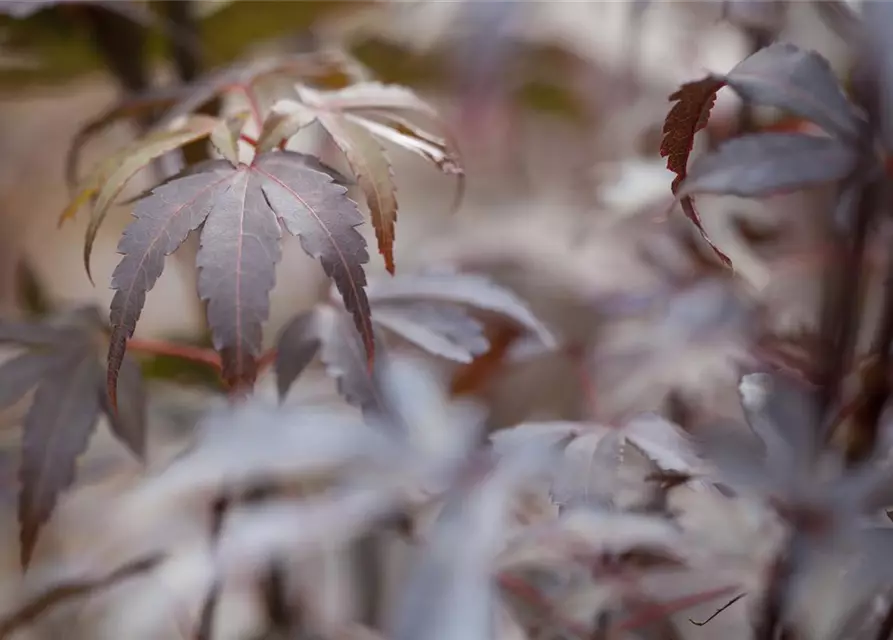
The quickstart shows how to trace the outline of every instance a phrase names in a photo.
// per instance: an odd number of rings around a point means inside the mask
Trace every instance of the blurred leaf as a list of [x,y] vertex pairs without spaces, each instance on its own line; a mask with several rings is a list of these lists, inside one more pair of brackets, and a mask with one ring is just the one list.
[[817,53],[803,50],[789,43],[776,43],[758,51],[741,62],[724,77],[724,81],[744,99],[757,104],[779,108],[816,123],[828,132],[850,142],[858,141],[866,123],[843,93],[827,61]]
[[858,155],[854,149],[832,138],[796,134],[764,133],[736,138],[723,143],[716,151],[697,157],[676,196],[682,198],[698,193],[716,193],[750,197],[758,197],[845,179],[857,167]]
[[126,446],[141,458],[145,456],[146,442],[146,415],[147,397],[140,365],[126,355],[122,362],[118,380],[118,402],[117,409],[113,410],[109,401],[105,380],[101,380],[99,393],[102,403],[102,409],[109,421],[113,434]]
[[552,568],[559,560],[569,560],[573,554],[586,554],[592,557],[605,556],[621,556],[635,550],[648,550],[669,555],[682,546],[683,539],[680,530],[671,522],[665,519],[642,514],[604,511],[588,508],[568,509],[555,521],[544,526],[521,534],[500,554],[499,565],[502,570],[528,569],[533,567]]
[[56,6],[73,4],[78,5],[92,5],[121,15],[143,25],[150,26],[154,24],[156,20],[153,14],[140,7],[138,3],[128,0],[0,0],[0,13],[4,13],[18,19],[28,18],[38,12]]
[[[309,83],[326,80],[335,72],[355,81],[363,77],[356,64],[342,55],[331,52],[321,52],[312,54],[288,55],[261,61],[238,62],[232,66],[211,72],[197,81],[186,86],[156,88],[137,96],[127,98],[109,108],[78,131],[69,150],[66,165],[66,174],[71,185],[77,181],[77,170],[80,153],[90,139],[118,120],[166,109],[153,127],[150,135],[156,135],[169,130],[179,120],[194,113],[226,91],[241,87],[259,91],[263,80],[271,76],[283,75],[287,77],[299,78]],[[62,216],[67,219],[77,213],[75,209]],[[112,161],[110,167],[115,168],[118,162]]]
[[153,570],[164,560],[164,555],[154,554],[125,563],[114,570],[100,577],[64,578],[52,584],[28,599],[25,603],[3,618],[0,622],[0,637],[7,637],[23,627],[32,623],[40,616],[55,606],[76,598],[85,598],[97,592],[108,589],[125,580]]
[[359,464],[369,463],[392,464],[395,451],[393,442],[351,414],[329,408],[298,407],[265,403],[255,398],[234,407],[219,406],[211,410],[200,420],[193,445],[160,473],[132,489],[122,502],[121,523],[130,526],[133,518],[140,519],[146,527],[163,529],[165,523],[157,519],[157,508],[177,504],[192,511],[197,503],[209,503],[217,497],[224,486],[235,496],[254,488],[271,484],[304,483],[316,487],[325,486]]
[[[498,314],[501,318],[529,330],[549,348],[555,345],[554,337],[533,315],[524,303],[512,293],[482,276],[441,271],[391,277],[372,281],[367,288],[378,342],[380,329],[385,329],[435,355],[459,362],[468,362],[488,349],[489,342],[483,332],[483,325],[462,307],[466,306]],[[354,330],[344,325],[342,310],[322,305],[313,312],[313,320],[308,316],[300,316],[293,321],[294,334],[284,332],[280,338],[277,371],[283,371],[278,383],[280,394],[284,394],[299,372],[292,377],[292,372],[307,365],[304,357],[309,351],[313,339],[321,342],[321,355],[329,374],[337,380],[340,393],[351,403],[368,411],[381,410],[381,399],[376,397],[368,365],[357,347],[359,337]]]
[[144,95],[132,98],[127,98],[120,102],[115,104],[78,130],[69,148],[66,160],[66,179],[70,188],[75,189],[79,181],[79,173],[80,155],[89,140],[120,120],[142,115],[147,112],[151,114],[175,104],[177,97],[185,90],[180,86],[157,89]]
[[879,108],[881,134],[888,154],[893,152],[893,117],[890,112],[893,107],[893,46],[890,41],[889,33],[893,23],[893,8],[887,3],[878,3],[866,2],[861,5],[862,13],[861,29],[854,29],[856,37],[865,38],[868,45],[867,50],[871,58],[868,62],[877,76],[880,101]]
[[510,501],[526,476],[544,459],[541,451],[535,456],[527,449],[502,460],[491,470],[486,468],[469,470],[446,497],[444,506],[412,568],[393,622],[390,636],[396,640],[407,640],[424,637],[440,640],[486,640],[494,636],[497,596],[494,589],[494,573],[497,556],[506,539]]
[[452,400],[449,396],[446,381],[430,364],[415,358],[401,357],[388,359],[375,372],[375,384],[381,395],[384,410],[378,418],[401,434],[409,448],[415,464],[421,463],[426,472],[433,475],[436,483],[444,473],[449,479],[474,450],[480,439],[485,413],[482,407],[473,403]]
[[275,369],[277,381],[277,388],[280,400],[284,398],[292,384],[300,375],[320,349],[320,333],[317,326],[318,318],[318,313],[310,311],[296,317],[283,327],[276,342],[277,346]]
[[[22,565],[28,567],[40,528],[52,514],[59,494],[70,486],[74,479],[76,460],[84,450],[104,404],[103,367],[98,357],[98,348],[104,338],[106,328],[95,308],[85,307],[55,319],[55,324],[42,323],[27,332],[27,327],[0,322],[0,335],[19,336],[21,345],[43,348],[17,357],[0,366],[0,386],[3,390],[2,400],[7,406],[36,385],[37,390],[24,422],[23,459],[20,475],[21,488],[19,508]],[[145,403],[138,371],[129,371],[126,398],[128,411],[117,418],[113,428],[135,455],[142,456],[144,449],[144,419]]]
[[[340,310],[325,306],[317,309],[317,317],[319,336],[321,342],[320,357],[326,368],[327,374],[335,380],[339,394],[350,404],[360,408],[366,415],[379,415],[383,410],[383,401],[374,383],[368,361],[364,356],[361,338],[356,329]],[[373,334],[375,339],[377,356],[372,368],[379,368],[386,353],[381,344],[381,337],[373,326]]]
[[427,301],[464,305],[498,314],[506,319],[511,320],[534,334],[547,346],[554,346],[556,342],[550,331],[536,318],[526,305],[514,293],[483,276],[442,269],[397,278],[377,279],[368,286],[369,299],[372,305]]
[[625,459],[631,453],[626,450],[627,443],[638,450],[661,471],[687,475],[699,474],[702,465],[693,443],[679,427],[655,415],[644,415],[633,419],[618,427],[595,424],[571,422],[527,423],[500,430],[490,436],[494,449],[500,455],[505,455],[524,447],[557,448],[564,452],[561,461],[553,470],[552,491],[555,502],[563,506],[586,505],[603,508],[612,507],[615,500],[638,484],[641,490],[647,489],[645,479],[647,474],[625,469]]
[[419,303],[400,306],[388,307],[384,305],[373,305],[373,321],[431,353],[457,362],[470,363],[475,357],[484,353],[489,349],[489,342],[483,333],[483,324],[469,316],[465,310],[447,304],[433,303]]

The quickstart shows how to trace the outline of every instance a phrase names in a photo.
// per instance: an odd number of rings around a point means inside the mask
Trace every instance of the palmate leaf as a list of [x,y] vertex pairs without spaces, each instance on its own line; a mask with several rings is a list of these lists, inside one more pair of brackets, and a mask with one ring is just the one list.
[[54,323],[34,324],[0,323],[0,341],[29,347],[28,351],[0,365],[0,409],[9,406],[36,386],[36,393],[24,420],[23,452],[20,473],[19,515],[22,565],[28,566],[41,527],[49,519],[60,493],[69,487],[74,480],[76,460],[85,450],[98,417],[102,412],[109,417],[112,431],[136,456],[143,457],[145,449],[145,394],[138,366],[128,359],[124,361],[123,411],[112,415],[105,389],[105,375],[97,347],[104,338],[106,327],[95,308],[83,308],[61,317]]
[[[526,330],[549,348],[555,345],[554,337],[513,293],[482,276],[443,270],[372,280],[367,289],[378,342],[384,338],[384,330],[434,355],[467,364],[490,348],[482,324],[466,307],[496,314]],[[361,342],[341,309],[321,304],[311,311],[296,317],[283,329],[277,341],[276,371],[279,396],[283,398],[292,384],[319,350],[330,375],[338,381],[339,390],[347,401],[366,410],[381,408],[380,398],[376,398],[369,372],[362,357]]]
[[376,233],[379,250],[384,258],[387,270],[394,274],[393,248],[398,205],[390,162],[376,138],[395,144],[424,157],[446,173],[460,175],[460,191],[462,174],[461,163],[455,145],[439,138],[398,114],[402,113],[418,115],[437,121],[434,109],[409,90],[399,86],[366,81],[335,91],[319,91],[299,84],[297,91],[299,101],[285,100],[277,104],[277,112],[260,137],[261,149],[270,149],[315,120],[324,128],[343,153],[365,196]]
[[109,351],[108,387],[113,403],[121,359],[128,339],[132,335],[147,294],[161,274],[165,258],[183,242],[190,231],[203,225],[197,263],[199,296],[208,302],[207,313],[215,348],[222,354],[224,379],[234,387],[252,383],[256,374],[256,360],[261,344],[261,330],[269,310],[269,293],[273,286],[282,228],[299,237],[304,251],[320,261],[328,277],[333,280],[352,316],[369,361],[374,353],[373,334],[362,266],[368,259],[365,240],[355,228],[363,219],[344,187],[336,184],[315,158],[292,152],[273,152],[257,155],[251,165],[235,165],[223,160],[208,164],[204,171],[166,182],[137,204],[132,224],[125,230],[118,248],[124,256],[113,274],[112,287],[117,290],[111,305],[112,336]]

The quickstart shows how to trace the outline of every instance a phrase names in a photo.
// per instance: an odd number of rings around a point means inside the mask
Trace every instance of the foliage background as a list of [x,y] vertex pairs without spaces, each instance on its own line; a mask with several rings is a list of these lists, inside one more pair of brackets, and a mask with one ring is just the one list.
[[[461,16],[462,3],[280,2],[239,1],[204,7],[202,42],[208,67],[223,65],[251,52],[266,56],[304,46],[308,35],[347,47],[382,80],[410,85],[437,106],[455,126],[466,163],[467,190],[459,210],[451,215],[452,181],[400,152],[392,154],[401,203],[396,255],[400,270],[446,261],[488,274],[519,293],[557,334],[588,349],[584,362],[557,355],[530,365],[506,363],[474,388],[490,409],[492,429],[526,420],[618,419],[645,410],[668,412],[693,429],[717,417],[739,417],[736,367],[751,356],[744,347],[757,303],[771,326],[791,337],[816,321],[814,279],[822,255],[809,213],[828,202],[822,189],[754,202],[719,195],[698,200],[706,229],[737,266],[734,278],[721,268],[678,210],[667,215],[672,177],[658,151],[668,95],[682,82],[729,70],[751,51],[747,32],[723,18],[722,2],[654,2],[637,23],[631,2],[520,2],[518,37],[507,65],[485,47],[498,39],[481,37]],[[100,234],[94,253],[95,288],[85,279],[80,260],[85,217],[56,230],[56,218],[69,196],[63,180],[64,151],[81,125],[113,101],[118,90],[97,59],[86,34],[62,11],[47,11],[20,22],[1,19],[2,54],[10,60],[0,78],[0,308],[11,315],[25,312],[23,263],[33,271],[42,296],[54,303],[95,300],[106,309],[113,293],[105,287],[118,258],[114,247],[130,213],[118,206]],[[100,429],[80,467],[79,489],[66,498],[39,552],[74,554],[94,535],[90,514],[111,493],[135,482],[139,469],[110,436]],[[147,370],[153,377],[150,436],[151,459],[164,459],[183,445],[195,416],[212,392],[200,374],[171,362],[153,361]],[[191,260],[173,258],[152,294],[136,335],[204,341]],[[314,303],[327,286],[321,270],[287,237],[265,336],[270,342],[286,320]],[[4,414],[2,474],[4,590],[11,599],[16,591],[15,464],[21,406]],[[845,46],[804,3],[793,2],[780,38],[822,52],[838,70],[846,66]],[[290,398],[336,400],[332,383],[316,367],[301,379]],[[709,133],[718,140],[736,128],[739,104],[724,92],[715,110]],[[687,627],[688,637],[734,637],[744,613],[734,609],[704,628]],[[118,124],[89,147],[88,163],[128,141],[133,131]],[[170,76],[169,62],[157,33],[149,43],[154,73],[161,82]],[[256,612],[236,594],[226,610],[234,628],[249,624]],[[144,175],[127,189],[135,195],[150,182]],[[697,618],[716,607],[713,602],[685,614]],[[474,70],[484,75],[478,86],[466,81]],[[369,273],[383,274],[380,260],[371,260]],[[260,392],[273,394],[274,382],[264,379]],[[479,64],[462,64],[468,50]],[[488,77],[484,60],[496,65]],[[770,124],[774,114],[757,114]]]

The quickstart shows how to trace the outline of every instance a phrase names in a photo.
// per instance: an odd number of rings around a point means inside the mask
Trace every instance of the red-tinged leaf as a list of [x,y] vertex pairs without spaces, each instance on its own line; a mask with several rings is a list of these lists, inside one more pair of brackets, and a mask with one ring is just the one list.
[[147,400],[145,387],[139,365],[129,357],[125,357],[122,361],[117,382],[117,391],[116,405],[113,409],[109,400],[106,381],[100,380],[98,393],[102,403],[102,409],[109,421],[112,432],[137,458],[144,459],[146,450],[146,406]]
[[329,114],[319,114],[319,120],[344,154],[365,196],[376,233],[379,251],[384,258],[386,268],[392,275],[395,271],[393,250],[397,213],[396,187],[394,183],[391,165],[385,153],[372,136],[356,124]]
[[[377,83],[361,83],[336,91],[318,91],[302,86],[298,86],[298,95],[301,101],[311,109],[345,155],[366,196],[376,231],[379,249],[390,272],[394,272],[392,249],[397,207],[396,192],[388,161],[372,136],[397,144],[429,160],[446,173],[463,176],[456,145],[445,143],[394,112],[404,111],[424,115],[437,120],[435,111],[410,91],[400,87],[382,85]],[[464,189],[464,180],[460,177],[459,187],[460,197]]]
[[674,195],[686,175],[688,160],[692,150],[696,133],[705,127],[708,121],[710,112],[715,102],[716,94],[724,85],[724,81],[711,76],[683,85],[668,98],[672,101],[678,101],[672,107],[665,120],[660,151],[661,157],[667,157],[667,166],[676,176],[672,184]]
[[39,385],[32,405],[25,419],[20,480],[19,517],[22,566],[27,567],[31,559],[40,529],[49,518],[56,504],[59,494],[70,486],[74,479],[77,458],[85,451],[100,411],[100,398],[96,391],[101,375],[101,367],[90,351],[85,349],[70,356],[63,367],[53,370]]
[[369,303],[364,288],[366,281],[362,266],[369,259],[365,239],[355,228],[364,221],[355,203],[346,196],[346,188],[334,183],[329,175],[304,162],[303,155],[289,152],[263,154],[255,159],[254,170],[266,178],[263,190],[269,205],[291,233],[300,237],[302,246],[307,253],[320,261],[326,274],[333,280],[341,295],[346,308],[350,311],[366,349],[367,358],[371,363],[374,353],[374,340]]
[[[689,157],[693,148],[695,135],[707,125],[710,112],[716,100],[716,94],[726,83],[721,79],[709,76],[700,80],[684,84],[668,98],[677,101],[668,114],[663,127],[663,137],[660,149],[660,157],[667,157],[667,168],[676,174],[671,186],[673,193],[677,193],[681,183],[686,179]],[[705,232],[699,215],[691,197],[683,197],[680,202],[684,212],[724,265],[731,266],[731,259],[714,245]]]
[[732,267],[731,259],[721,250],[717,247],[709,237],[704,229],[699,213],[696,208],[693,199],[689,196],[683,196],[680,200],[681,207],[687,218],[693,223],[700,233],[703,240],[707,243],[724,266],[728,267]]
[[743,98],[756,104],[778,108],[814,122],[830,133],[850,142],[858,141],[865,126],[865,121],[845,96],[827,61],[816,52],[803,50],[789,43],[775,43],[758,51],[738,64],[723,80]]
[[[221,353],[224,379],[232,388],[252,384],[257,372],[256,360],[261,346],[262,326],[269,314],[269,294],[275,283],[275,267],[281,256],[280,247],[281,228],[274,212],[265,198],[261,187],[262,177],[244,165],[234,172],[227,189],[217,194],[201,235],[201,244],[197,256],[199,296],[208,303],[207,314],[215,348]],[[299,188],[302,193],[307,188],[303,183]]]
[[744,136],[727,141],[714,152],[703,155],[694,162],[685,181],[676,194],[681,198],[698,193],[715,193],[749,197],[758,197],[844,179],[855,169],[859,157],[853,148],[835,138],[783,133],[767,133]]
[[282,330],[277,341],[275,368],[277,380],[277,388],[280,401],[284,399],[290,387],[316,355],[320,348],[321,343],[319,335],[318,316],[317,312],[311,311],[298,316],[288,323]]
[[84,251],[84,264],[91,281],[90,257],[95,239],[100,227],[112,205],[128,182],[137,172],[153,160],[169,152],[196,141],[209,136],[217,125],[219,119],[208,116],[196,115],[188,118],[183,124],[172,131],[159,132],[142,139],[130,147],[118,166],[104,181],[98,193],[86,233]]
[[112,329],[108,359],[108,393],[113,411],[117,402],[116,385],[127,339],[132,336],[144,305],[147,292],[151,290],[163,270],[165,257],[173,253],[186,238],[189,232],[199,227],[215,204],[217,198],[229,189],[233,168],[225,161],[216,161],[207,166],[204,172],[180,177],[156,188],[144,199],[138,203],[133,213],[135,219],[124,232],[118,244],[118,251],[124,256],[113,273],[111,286],[116,292],[111,304],[110,321]]
[[364,238],[355,228],[363,218],[346,193],[346,188],[334,182],[317,159],[292,152],[273,152],[257,155],[253,165],[232,166],[222,160],[205,171],[172,180],[157,189],[138,205],[135,219],[122,238],[120,249],[125,255],[112,280],[118,291],[112,310],[113,335],[109,351],[108,393],[114,403],[115,376],[128,337],[132,334],[147,292],[161,273],[164,256],[173,251],[190,230],[204,222],[197,259],[199,296],[208,303],[207,313],[215,348],[222,355],[224,379],[233,387],[253,383],[261,342],[262,326],[269,314],[269,293],[275,282],[275,266],[280,256],[281,223],[290,232],[299,236],[306,252],[320,261],[327,275],[334,280],[363,337],[370,363],[374,352],[369,305],[364,289],[366,279],[361,265],[368,260]]
[[456,191],[450,211],[455,212],[459,207],[464,197],[465,181],[464,165],[458,145],[444,125],[445,138],[435,135],[407,119],[393,113],[369,111],[362,113],[362,117],[354,113],[345,113],[345,119],[358,124],[380,139],[423,157],[445,174],[457,176]]

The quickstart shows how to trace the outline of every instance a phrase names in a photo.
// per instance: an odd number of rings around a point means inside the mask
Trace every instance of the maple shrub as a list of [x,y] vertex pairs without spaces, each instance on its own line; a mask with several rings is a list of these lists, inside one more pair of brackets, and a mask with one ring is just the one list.
[[[893,502],[893,475],[882,415],[889,404],[893,333],[893,260],[887,255],[883,299],[870,313],[866,301],[870,239],[889,222],[893,129],[893,3],[875,2],[846,17],[855,54],[845,87],[821,54],[769,38],[729,72],[684,84],[670,96],[660,151],[674,177],[668,187],[719,277],[684,289],[664,314],[688,333],[661,333],[656,342],[705,340],[704,299],[713,315],[734,315],[742,337],[726,358],[754,366],[734,379],[742,422],[727,430],[716,421],[695,437],[685,425],[685,401],[675,398],[678,415],[645,414],[565,419],[544,418],[491,428],[482,406],[464,395],[508,360],[545,352],[583,362],[590,347],[556,335],[518,295],[486,275],[448,266],[403,272],[395,261],[398,198],[387,146],[416,155],[456,180],[457,201],[463,196],[464,160],[437,110],[405,86],[381,83],[349,55],[325,50],[237,63],[179,87],[126,98],[82,127],[66,163],[73,196],[58,223],[89,214],[82,260],[88,276],[98,230],[139,171],[187,147],[203,153],[130,202],[132,220],[120,236],[110,309],[76,308],[28,321],[0,321],[0,341],[22,351],[0,366],[0,408],[8,407],[34,389],[23,423],[18,514],[22,567],[30,568],[41,533],[75,479],[76,466],[100,417],[135,458],[147,456],[147,392],[139,357],[168,355],[213,371],[226,400],[201,414],[189,447],[114,497],[88,553],[55,559],[13,610],[0,615],[0,638],[11,637],[65,602],[108,597],[115,616],[150,637],[169,637],[171,620],[189,609],[187,637],[208,640],[216,636],[227,581],[257,583],[267,638],[437,640],[684,638],[672,616],[700,604],[749,602],[746,633],[755,640],[864,638],[887,640],[893,631],[893,531],[882,519]],[[708,236],[695,201],[706,193],[757,199],[818,186],[830,187],[835,206],[822,226],[829,235],[816,332],[796,340],[770,335],[752,310],[740,313],[727,289],[737,264]],[[213,348],[139,339],[133,333],[168,257],[197,233],[197,288]],[[265,352],[263,336],[284,233],[294,235],[330,280],[327,295],[288,321]],[[707,128],[717,93],[737,92],[745,108],[772,107],[799,124],[784,129],[749,126],[692,158],[696,136]],[[81,176],[81,154],[91,138],[120,120],[150,115],[151,123],[135,140]],[[295,382],[317,357],[350,410],[284,401]],[[350,169],[346,176],[313,155],[291,150],[312,125],[334,144]],[[387,275],[366,278],[370,251],[359,227],[367,222],[350,189],[363,198]],[[394,579],[381,551],[394,540],[413,549]],[[325,597],[349,599],[357,619],[334,621]],[[264,367],[275,373],[275,399],[254,392]],[[169,594],[178,580],[198,593],[187,608]],[[117,594],[118,583],[167,571],[177,579],[136,582]],[[408,356],[390,346],[394,337],[435,357]],[[326,561],[333,556],[358,565],[348,579]],[[450,380],[433,360],[466,365]],[[392,581],[400,584],[393,601],[381,595]],[[581,387],[594,394],[584,361]],[[676,343],[660,355],[676,358]]]

